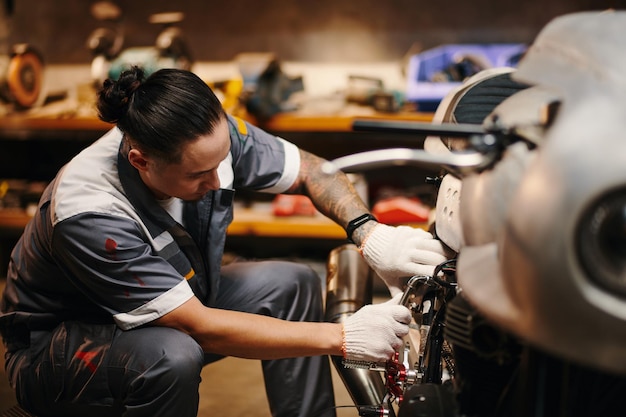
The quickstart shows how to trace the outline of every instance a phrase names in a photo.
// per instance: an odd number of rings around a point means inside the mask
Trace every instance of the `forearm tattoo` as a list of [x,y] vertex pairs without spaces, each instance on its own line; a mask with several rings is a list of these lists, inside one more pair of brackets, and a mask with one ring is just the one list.
[[356,191],[349,178],[342,172],[331,174],[324,173],[321,168],[325,160],[310,153],[301,150],[301,165],[298,179],[290,189],[288,193],[308,195],[318,210],[323,214],[332,219],[340,225],[345,228],[350,220],[369,211],[366,205]]

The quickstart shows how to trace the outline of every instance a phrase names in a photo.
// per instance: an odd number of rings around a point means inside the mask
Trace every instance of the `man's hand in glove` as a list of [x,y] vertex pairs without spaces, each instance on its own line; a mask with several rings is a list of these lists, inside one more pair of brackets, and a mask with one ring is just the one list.
[[401,293],[385,303],[364,306],[347,319],[344,323],[344,339],[343,348],[344,358],[351,360],[371,362],[383,362],[391,358],[395,351],[404,345],[402,338],[408,333],[411,316],[409,309],[399,304]]
[[392,296],[396,295],[401,292],[403,284],[402,279],[416,275],[432,275],[436,266],[450,258],[449,250],[439,241],[433,238],[431,234],[421,229],[407,226],[400,226],[394,227],[383,224],[377,224],[363,243],[360,249],[363,256],[367,262],[382,279],[386,284]]

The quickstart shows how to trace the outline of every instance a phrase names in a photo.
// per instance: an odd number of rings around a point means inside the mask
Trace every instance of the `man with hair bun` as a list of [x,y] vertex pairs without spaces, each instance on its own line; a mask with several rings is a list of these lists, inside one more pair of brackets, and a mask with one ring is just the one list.
[[6,370],[22,407],[40,416],[196,416],[198,408],[198,389],[202,366],[226,356],[261,359],[270,408],[274,416],[335,416],[328,355],[342,355],[349,359],[381,362],[391,357],[407,332],[411,313],[394,299],[382,304],[365,306],[341,324],[324,322],[320,279],[310,267],[283,261],[237,262],[221,266],[227,227],[232,220],[235,189],[308,195],[321,212],[349,231],[351,240],[361,247],[367,261],[383,278],[394,295],[399,292],[399,278],[432,271],[435,265],[445,260],[445,249],[428,233],[415,229],[377,224],[343,173],[325,174],[321,169],[324,160],[224,112],[219,100],[202,80],[188,70],[162,69],[146,79],[137,67],[122,73],[118,80],[107,80],[98,95],[99,117],[117,126],[71,160],[44,191],[36,213],[12,252],[1,306],[0,327],[7,348]]

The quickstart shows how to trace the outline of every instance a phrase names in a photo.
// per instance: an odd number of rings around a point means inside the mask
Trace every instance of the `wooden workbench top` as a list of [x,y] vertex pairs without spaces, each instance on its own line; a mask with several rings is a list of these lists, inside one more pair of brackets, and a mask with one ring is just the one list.
[[[228,229],[227,234],[233,236],[246,236],[292,238],[333,239],[345,239],[346,235],[343,229],[331,220],[320,214],[310,215],[276,216],[272,214],[270,205],[262,203],[255,203],[252,207],[235,206],[234,219]],[[0,213],[0,235],[18,236],[31,218],[25,211],[16,209],[2,209]],[[425,228],[426,224],[415,224],[412,226]]]
[[[246,236],[299,238],[344,239],[346,235],[344,230],[334,222],[320,214],[312,216],[299,215],[289,216],[273,216],[270,208],[263,205],[255,205],[255,207],[245,208],[241,207],[235,208],[234,220],[228,228],[228,235],[239,236]],[[0,213],[0,235],[19,236],[31,217],[24,210],[12,209],[2,209]]]
[[[375,112],[370,108],[362,106],[346,105],[344,108],[324,114],[314,113],[307,110],[281,113],[264,123],[259,123],[252,117],[242,113],[240,116],[266,130],[276,132],[345,132],[352,131],[352,123],[358,119],[367,119],[401,121],[431,122],[433,114],[408,111],[403,111],[392,113]],[[0,136],[7,136],[16,132],[30,132],[34,134],[44,131],[106,131],[113,126],[99,120],[92,111],[74,111],[70,108],[61,105],[54,108],[48,108],[44,110],[10,114],[0,117]]]

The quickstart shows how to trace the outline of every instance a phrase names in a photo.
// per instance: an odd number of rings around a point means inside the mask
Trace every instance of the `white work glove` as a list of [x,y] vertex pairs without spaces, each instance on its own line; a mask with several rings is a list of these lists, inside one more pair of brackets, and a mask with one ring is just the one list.
[[449,259],[449,252],[441,242],[437,240],[429,233],[421,229],[407,226],[400,226],[394,227],[383,224],[377,224],[365,241],[361,249],[362,255],[375,272],[383,279],[393,297],[401,292],[404,284],[403,279],[416,275],[432,275],[436,266]]
[[373,305],[366,305],[357,311],[344,322],[344,358],[350,360],[372,362],[383,362],[391,358],[396,350],[403,346],[402,338],[408,334],[411,315],[409,309],[399,303],[401,295],[398,296],[384,303]]

